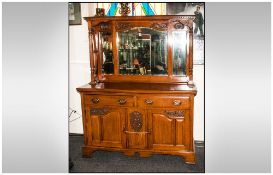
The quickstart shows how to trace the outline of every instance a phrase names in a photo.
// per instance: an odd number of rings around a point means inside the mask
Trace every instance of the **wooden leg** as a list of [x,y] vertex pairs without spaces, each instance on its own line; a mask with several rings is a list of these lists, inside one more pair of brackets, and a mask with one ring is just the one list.
[[124,151],[124,155],[129,156],[134,156],[135,154],[135,152],[133,151]]
[[151,152],[139,152],[140,157],[150,157],[151,156]]
[[193,154],[189,154],[184,156],[183,157],[186,164],[195,164],[195,155]]
[[82,156],[85,157],[91,157],[91,155],[94,150],[90,148],[86,147],[82,147]]

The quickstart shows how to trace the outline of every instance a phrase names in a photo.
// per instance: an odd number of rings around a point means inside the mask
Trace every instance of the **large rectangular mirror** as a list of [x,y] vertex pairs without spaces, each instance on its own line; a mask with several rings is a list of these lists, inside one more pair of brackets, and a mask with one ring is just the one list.
[[124,75],[167,75],[168,58],[167,53],[167,32],[163,32],[155,30],[150,28],[140,27],[136,27],[127,31],[121,32],[117,32],[117,44],[118,52],[119,70],[119,74]]

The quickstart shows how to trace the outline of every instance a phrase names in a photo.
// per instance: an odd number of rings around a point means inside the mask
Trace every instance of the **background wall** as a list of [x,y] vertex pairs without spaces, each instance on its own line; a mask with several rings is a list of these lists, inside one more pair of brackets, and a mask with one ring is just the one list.
[[2,146],[0,153],[1,160],[0,169],[5,173],[64,173],[68,172],[68,124],[67,120],[68,112],[68,30],[67,2],[2,2],[2,47],[3,50],[0,65],[2,62],[1,71],[3,80],[2,89],[0,93],[2,103],[0,108],[1,114],[1,134],[2,138],[0,142]]
[[[80,96],[78,92],[77,94],[76,88],[85,84],[90,81],[90,72],[89,55],[88,30],[86,21],[82,20],[82,25],[75,25],[69,26],[69,82],[69,108],[70,114],[74,110],[77,112],[71,114],[70,118],[69,133],[83,133],[81,113],[81,107]],[[204,65],[194,65],[194,71],[193,69],[194,78],[194,82],[196,83],[198,90],[197,96],[195,98],[195,102],[194,111],[195,115],[194,122],[194,139],[197,140],[204,141]],[[89,16],[94,16],[95,12],[96,4],[90,3],[82,3],[81,5],[82,17]]]

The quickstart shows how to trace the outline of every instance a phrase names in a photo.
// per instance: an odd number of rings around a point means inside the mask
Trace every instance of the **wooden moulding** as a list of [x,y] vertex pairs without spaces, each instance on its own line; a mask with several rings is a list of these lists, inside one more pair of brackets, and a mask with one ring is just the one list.
[[[91,84],[95,84],[99,82],[133,82],[164,83],[186,83],[193,78],[192,74],[193,66],[193,53],[193,41],[192,43],[193,38],[192,31],[194,15],[179,16],[171,15],[166,15],[162,16],[140,16],[132,17],[128,16],[110,17],[103,16],[93,17],[85,17],[84,19],[88,22],[90,50]],[[134,27],[147,27],[152,28],[156,30],[163,31],[167,31],[168,40],[172,42],[172,31],[185,30],[187,31],[188,44],[187,42],[186,69],[186,76],[173,76],[172,55],[172,48],[173,46],[171,42],[167,42],[168,58],[168,74],[165,76],[157,76],[147,75],[143,76],[139,75],[119,75],[119,67],[117,46],[116,42],[117,32],[125,31],[130,29]],[[113,54],[114,74],[102,74],[102,65],[103,64],[102,57],[102,39],[98,33],[105,31],[111,32],[112,41],[113,49]]]
[[[147,157],[153,154],[168,154],[181,156],[187,164],[195,164],[195,154],[193,138],[193,123],[194,97],[198,92],[192,80],[193,76],[192,71],[193,65],[192,32],[192,28],[194,16],[178,16],[170,15],[168,16],[155,16],[133,17],[126,16],[116,17],[87,17],[83,18],[88,22],[91,77],[91,82],[76,89],[81,95],[81,100],[84,135],[84,145],[82,148],[82,156],[89,157],[95,150],[120,151],[126,155],[131,156],[138,152],[141,157]],[[169,40],[172,41],[173,31],[186,30],[187,34],[186,76],[173,76],[172,55],[173,43],[167,42],[168,60],[168,71],[167,75],[154,76],[150,75],[120,75],[117,45],[116,40],[117,32],[124,31],[136,26],[141,27],[149,27],[157,30],[166,32]],[[113,74],[103,74],[102,68],[103,60],[102,48],[103,38],[112,43],[114,70]],[[100,32],[107,32],[107,37],[101,37]]]

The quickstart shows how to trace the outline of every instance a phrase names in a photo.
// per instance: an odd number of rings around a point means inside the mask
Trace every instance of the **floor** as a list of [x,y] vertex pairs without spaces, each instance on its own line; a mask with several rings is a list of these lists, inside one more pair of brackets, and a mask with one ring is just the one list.
[[83,144],[83,135],[70,135],[69,138],[69,152],[70,158],[73,162],[73,166],[70,170],[71,173],[75,172],[110,172],[114,173],[121,172],[131,173],[144,172],[148,173],[151,172],[188,172],[204,172],[204,142],[195,142],[196,150],[196,155],[197,161],[195,165],[191,165],[185,164],[183,159],[179,156],[167,155],[153,155],[147,158],[141,158],[136,154],[135,156],[131,157],[126,156],[121,153],[117,152],[99,151],[94,152],[90,158],[83,158],[81,155],[81,147]]

